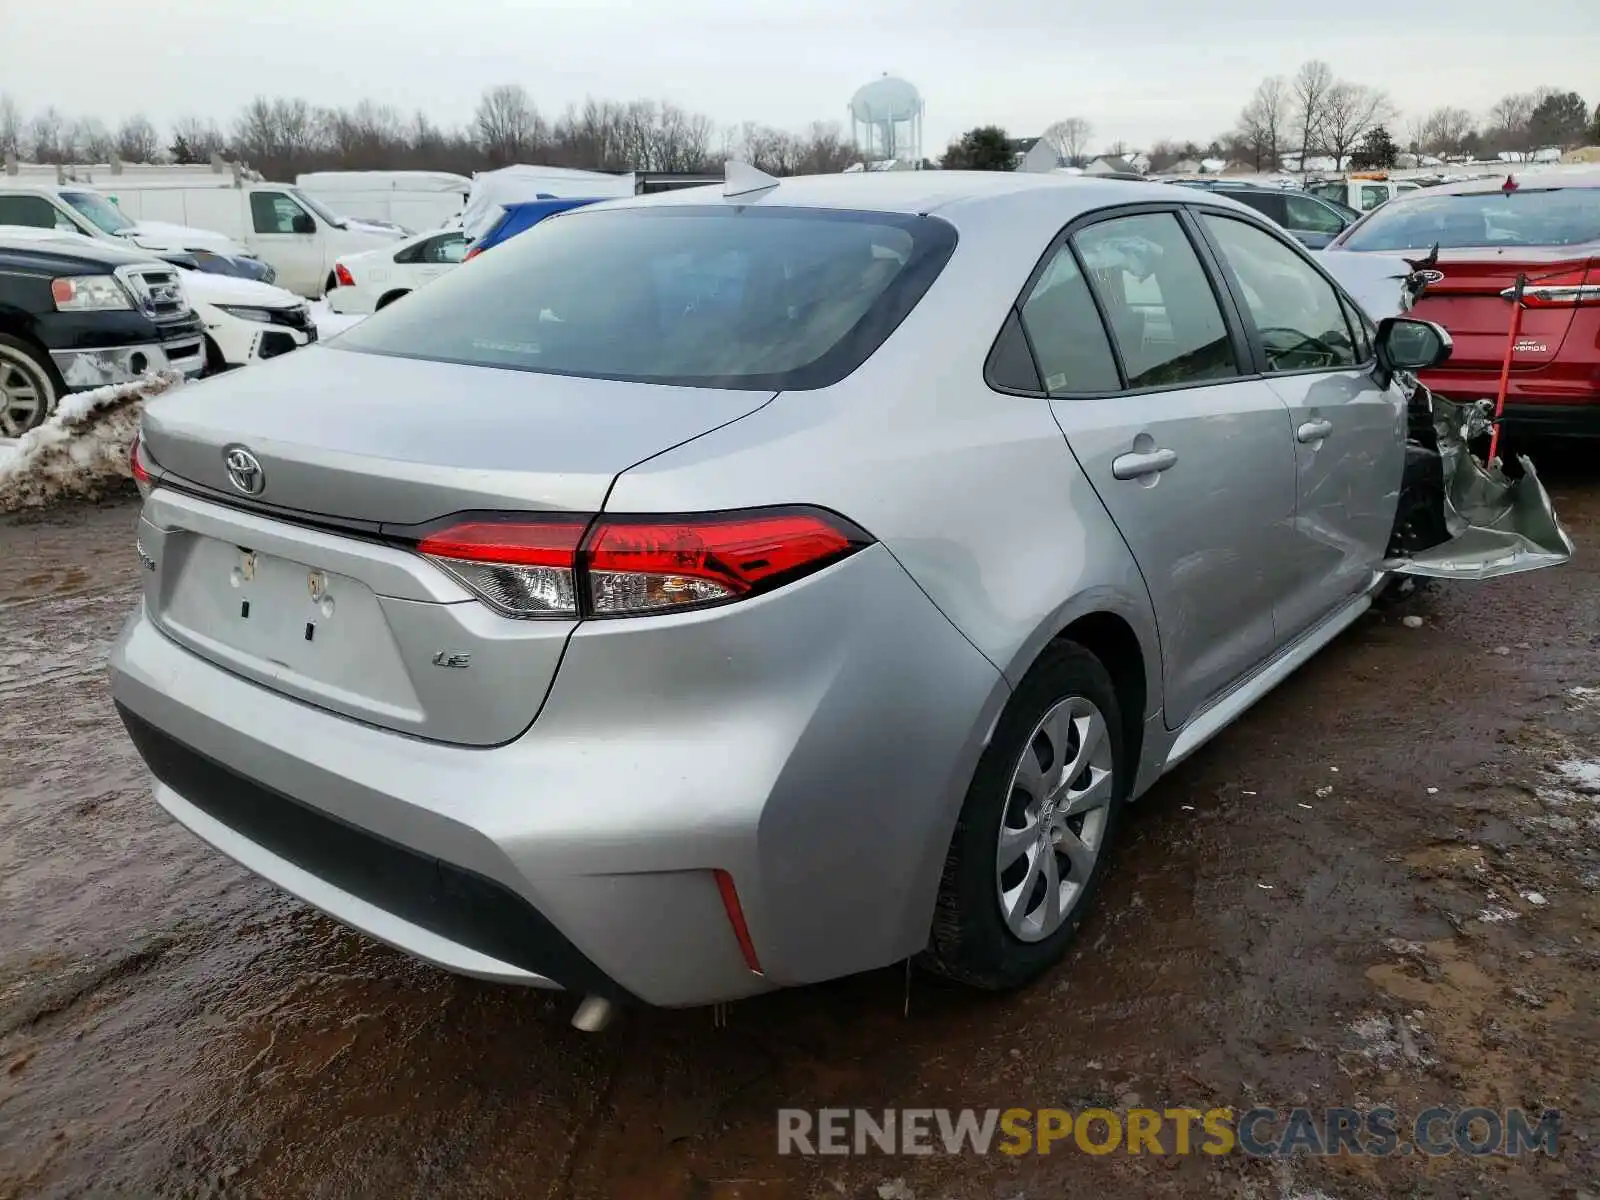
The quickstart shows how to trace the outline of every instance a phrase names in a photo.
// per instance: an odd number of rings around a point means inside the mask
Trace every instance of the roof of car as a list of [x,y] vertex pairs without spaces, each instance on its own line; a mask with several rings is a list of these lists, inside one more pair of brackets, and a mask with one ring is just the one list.
[[1512,178],[1519,189],[1538,190],[1573,187],[1581,188],[1600,187],[1600,169],[1554,170],[1519,172],[1513,164],[1506,172],[1479,178],[1423,188],[1395,199],[1444,194],[1492,193],[1503,190],[1507,176]]
[[[1173,190],[1165,184],[1023,172],[939,171],[874,172],[788,177],[769,189],[726,198],[729,203],[776,206],[849,209],[914,214],[924,214],[960,206],[964,208],[982,206],[1022,192],[1049,190],[1079,198],[1084,209],[1115,203],[1174,200]],[[723,201],[723,185],[686,188],[607,203],[607,207],[702,205]]]

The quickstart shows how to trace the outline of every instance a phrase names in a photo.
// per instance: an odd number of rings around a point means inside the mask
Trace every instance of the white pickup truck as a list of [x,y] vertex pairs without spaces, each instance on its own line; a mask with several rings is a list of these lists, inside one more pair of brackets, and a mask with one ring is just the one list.
[[1392,180],[1380,175],[1354,174],[1345,178],[1308,183],[1305,190],[1313,195],[1342,204],[1364,213],[1378,207],[1398,195],[1420,189],[1421,184],[1403,180]]

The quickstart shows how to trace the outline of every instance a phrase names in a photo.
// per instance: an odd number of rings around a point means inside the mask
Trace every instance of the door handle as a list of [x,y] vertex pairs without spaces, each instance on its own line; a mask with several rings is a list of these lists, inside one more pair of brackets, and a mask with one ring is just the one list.
[[1324,419],[1316,419],[1304,423],[1299,426],[1296,433],[1297,440],[1302,443],[1308,443],[1320,441],[1331,435],[1333,431],[1333,425],[1331,421]]
[[1114,459],[1112,465],[1113,476],[1119,480],[1134,480],[1164,472],[1176,464],[1178,457],[1174,450],[1162,448],[1146,452],[1133,452],[1122,454]]

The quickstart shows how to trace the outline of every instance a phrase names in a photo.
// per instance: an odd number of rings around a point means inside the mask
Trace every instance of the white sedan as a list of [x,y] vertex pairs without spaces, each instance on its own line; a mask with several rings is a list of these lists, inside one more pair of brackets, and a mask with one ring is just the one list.
[[333,312],[348,314],[370,314],[447,272],[463,261],[467,251],[467,236],[460,228],[454,228],[415,235],[400,243],[342,257],[335,264],[334,275],[338,286],[326,294]]

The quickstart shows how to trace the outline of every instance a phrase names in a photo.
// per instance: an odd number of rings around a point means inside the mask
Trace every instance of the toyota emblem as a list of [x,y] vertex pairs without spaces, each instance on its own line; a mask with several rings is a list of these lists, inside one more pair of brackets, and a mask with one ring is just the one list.
[[224,460],[229,481],[237,490],[247,495],[259,495],[264,489],[265,481],[263,468],[254,454],[245,447],[236,445],[224,448]]

